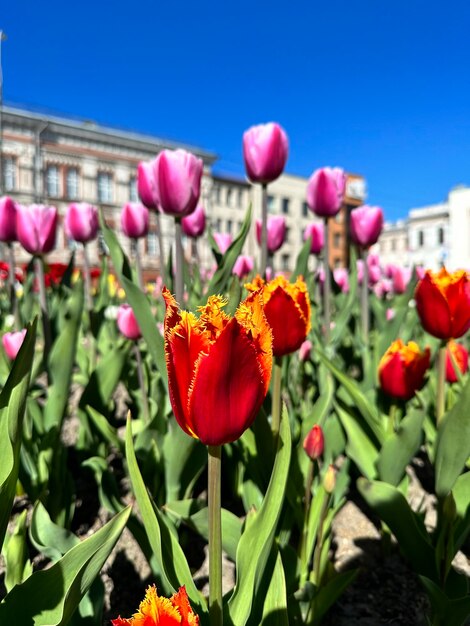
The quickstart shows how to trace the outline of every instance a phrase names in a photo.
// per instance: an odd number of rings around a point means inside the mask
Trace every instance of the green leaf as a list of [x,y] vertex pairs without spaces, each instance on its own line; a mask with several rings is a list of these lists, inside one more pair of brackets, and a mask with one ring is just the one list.
[[403,477],[406,467],[418,449],[422,439],[422,430],[424,418],[424,413],[422,409],[412,408],[407,416],[403,419],[399,425],[396,433],[386,440],[380,452],[377,462],[377,469],[381,480],[396,486],[400,483]]
[[8,593],[15,585],[19,584],[29,576],[31,572],[31,565],[28,559],[28,552],[26,544],[26,521],[27,511],[24,509],[18,517],[14,530],[12,534],[5,543],[2,550],[4,557],[6,574],[5,575],[5,587]]
[[53,561],[60,559],[65,553],[76,545],[81,541],[71,532],[54,523],[51,519],[49,514],[43,504],[38,501],[33,511],[29,533],[31,541],[37,550]]
[[353,460],[364,476],[371,480],[375,478],[377,473],[375,468],[379,457],[379,453],[373,442],[372,442],[356,419],[338,406],[336,409],[337,414],[346,433],[347,439],[346,451],[349,458]]
[[254,519],[245,530],[238,544],[236,564],[237,578],[235,588],[228,604],[228,611],[232,622],[238,626],[244,626],[248,621],[257,604],[261,603],[263,598],[257,597],[257,590],[261,582],[262,576],[271,551],[284,498],[290,462],[291,450],[291,440],[288,414],[284,405],[281,420],[279,438],[279,445],[271,478],[263,503],[258,513],[254,514]]
[[311,248],[311,242],[313,238],[309,237],[302,246],[302,247],[297,257],[296,265],[294,271],[291,276],[291,282],[294,282],[299,276],[306,277],[308,272],[308,264]]
[[27,326],[27,332],[19,352],[13,364],[12,370],[0,395],[0,546],[2,545],[9,520],[12,504],[14,499],[18,475],[23,421],[34,353],[37,319],[33,323]]
[[433,623],[445,624],[445,626],[462,626],[467,623],[468,617],[470,617],[470,597],[469,595],[456,599],[449,599],[438,585],[434,581],[423,575],[419,577],[430,599],[434,614],[439,617],[441,621],[434,621]]
[[455,552],[457,552],[466,540],[470,530],[470,472],[466,472],[458,478],[453,488],[452,492],[456,507],[456,513],[458,518],[454,524],[454,542]]
[[436,494],[440,497],[444,497],[453,487],[458,477],[461,473],[470,455],[470,378],[462,391],[461,395],[450,411],[444,416],[438,431],[435,468],[436,472]]
[[170,419],[168,425],[168,430],[164,437],[163,450],[163,455],[165,470],[166,501],[172,501],[187,497],[190,488],[198,478],[207,463],[207,451],[200,441],[188,436],[179,426],[174,419]]
[[132,507],[128,507],[116,516],[97,532],[67,552],[63,557],[47,570],[36,572],[23,583],[14,588],[0,605],[0,624],[16,624],[40,626],[66,626],[81,600],[97,576],[125,527]]
[[275,557],[275,565],[270,580],[267,592],[264,600],[263,613],[261,623],[262,626],[289,626],[287,606],[287,594],[286,583],[282,559],[275,543],[273,549]]

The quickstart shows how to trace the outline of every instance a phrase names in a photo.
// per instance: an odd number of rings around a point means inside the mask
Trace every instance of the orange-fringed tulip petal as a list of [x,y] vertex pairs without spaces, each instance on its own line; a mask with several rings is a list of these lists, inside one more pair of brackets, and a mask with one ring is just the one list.
[[246,288],[251,291],[262,288],[265,314],[273,334],[273,356],[281,356],[294,352],[302,345],[311,327],[311,307],[307,287],[301,276],[295,283],[288,282],[282,274],[266,284],[258,275],[251,284],[247,284]]
[[446,356],[446,380],[450,383],[454,383],[458,381],[458,375],[454,366],[455,364],[462,375],[468,371],[469,363],[469,356],[468,352],[464,346],[452,340],[450,340],[447,345]]
[[417,309],[423,328],[433,336],[445,340],[462,336],[470,327],[470,282],[467,272],[463,271],[449,273],[443,267],[439,272],[435,273],[428,270],[422,280],[418,283],[415,294]]
[[406,345],[399,339],[393,342],[380,361],[378,368],[379,378],[381,388],[389,395],[397,399],[406,400],[410,399],[423,385],[425,373],[430,364],[430,352],[428,347],[422,352],[415,342],[410,342]]
[[175,299],[165,288],[163,292],[167,308],[165,320],[165,348],[169,381],[170,398],[176,419],[185,432],[199,439],[206,445],[218,445],[236,440],[251,425],[267,393],[272,365],[272,335],[264,313],[260,293],[253,294],[240,305],[234,317],[230,318],[223,310],[225,302],[219,295],[210,297],[206,305],[200,308],[199,318],[190,313],[178,311]]
[[199,626],[199,618],[191,609],[185,588],[181,587],[170,599],[158,596],[157,591],[155,586],[149,586],[144,599],[140,604],[139,609],[131,618],[123,618],[119,617],[112,621],[113,626]]

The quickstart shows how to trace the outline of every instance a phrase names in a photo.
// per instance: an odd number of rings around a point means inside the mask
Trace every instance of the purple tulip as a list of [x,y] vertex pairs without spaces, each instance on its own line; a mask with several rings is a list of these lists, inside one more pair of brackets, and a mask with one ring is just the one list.
[[158,205],[156,193],[156,188],[155,175],[154,171],[156,159],[146,162],[139,162],[137,170],[137,189],[140,200],[147,208],[151,209],[158,210]]
[[183,218],[181,222],[183,233],[187,236],[193,238],[197,238],[201,236],[204,232],[206,224],[206,218],[204,209],[202,205],[198,205],[194,211],[189,215]]
[[120,331],[123,336],[131,340],[138,340],[141,336],[141,331],[133,310],[130,305],[124,304],[119,307],[117,314],[117,324]]
[[164,213],[179,217],[183,217],[192,213],[195,209],[199,200],[201,182],[203,170],[203,161],[185,150],[178,149],[173,151],[165,150],[159,153],[154,163],[153,169],[155,181],[155,196],[159,207]]
[[149,212],[147,207],[142,204],[130,202],[124,205],[121,212],[121,229],[126,236],[132,239],[137,239],[146,236],[149,230]]
[[77,242],[86,243],[96,238],[98,231],[99,225],[97,208],[91,204],[85,203],[71,203],[67,209],[64,222],[65,232],[68,238]]
[[352,210],[350,217],[350,229],[352,242],[363,248],[367,248],[376,243],[382,230],[384,221],[383,212],[381,208],[375,206],[363,205]]
[[251,127],[243,134],[243,156],[248,177],[250,181],[256,183],[267,184],[275,180],[282,174],[288,157],[289,145],[287,134],[279,124],[272,122]]
[[17,240],[16,215],[17,213],[17,204],[14,200],[7,196],[0,198],[0,241],[7,243],[9,243]]
[[315,171],[310,178],[307,187],[307,203],[310,209],[318,216],[327,218],[335,215],[339,212],[344,198],[346,186],[346,173],[340,168],[325,167]]
[[230,234],[222,233],[217,233],[217,232],[212,235],[218,247],[221,254],[225,254],[232,242],[232,237]]
[[25,250],[34,255],[42,254],[50,252],[55,246],[58,215],[56,207],[33,204],[29,206],[18,205],[17,212],[17,232],[18,240]]
[[349,277],[348,270],[344,268],[335,268],[333,271],[333,276],[335,281],[340,288],[343,293],[349,293]]
[[324,244],[324,227],[323,223],[319,222],[310,223],[305,229],[303,236],[304,241],[310,237],[312,238],[311,245],[311,254],[319,255],[323,248]]
[[250,256],[244,255],[240,255],[235,262],[232,270],[232,274],[237,275],[240,279],[244,278],[252,272],[254,267],[254,259]]
[[411,278],[411,268],[403,268],[396,265],[393,270],[392,282],[393,286],[393,291],[397,294],[403,294],[406,290],[409,282]]
[[7,356],[10,360],[14,360],[18,353],[24,340],[26,333],[26,328],[18,332],[9,332],[5,333],[2,337],[2,342],[4,350]]
[[[285,240],[287,230],[285,217],[281,215],[272,215],[268,217],[267,226],[267,247],[270,254],[272,254],[281,248]],[[261,233],[262,225],[260,220],[256,220],[256,236],[259,245],[261,242]]]

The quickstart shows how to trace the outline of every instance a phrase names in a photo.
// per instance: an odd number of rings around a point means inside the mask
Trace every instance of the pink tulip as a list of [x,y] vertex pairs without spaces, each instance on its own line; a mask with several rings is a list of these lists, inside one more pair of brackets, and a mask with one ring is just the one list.
[[156,193],[156,188],[155,175],[154,171],[156,159],[145,162],[139,162],[137,170],[137,189],[140,200],[147,208],[151,209],[158,210],[158,203]]
[[324,244],[324,227],[323,223],[319,222],[315,223],[316,222],[311,223],[305,228],[303,236],[304,241],[310,237],[312,238],[311,245],[311,253],[317,255],[322,251]]
[[416,266],[415,271],[416,271],[416,275],[418,280],[422,280],[424,277],[426,273],[426,269],[422,266]]
[[173,151],[169,150],[162,150],[154,161],[153,169],[155,181],[155,196],[160,208],[164,213],[179,217],[183,217],[192,213],[195,209],[199,200],[201,182],[203,170],[203,161],[185,150],[179,149]]
[[346,173],[340,168],[325,167],[315,171],[310,178],[307,187],[307,203],[310,209],[317,215],[321,217],[330,217],[335,215],[339,212],[344,198],[346,186]]
[[362,283],[364,275],[364,262],[361,258],[356,261],[356,267],[358,284],[362,285]]
[[368,267],[369,284],[373,286],[374,285],[380,280],[382,275],[380,266],[376,265],[373,265]]
[[99,225],[97,208],[89,203],[74,203],[70,204],[66,212],[64,224],[65,230],[67,237],[77,242],[86,243],[96,238],[98,231]]
[[384,221],[383,212],[381,208],[375,206],[363,205],[352,210],[350,217],[350,226],[351,240],[357,245],[363,248],[367,248],[376,243],[382,230]]
[[[285,240],[287,230],[285,217],[281,215],[272,215],[268,217],[267,226],[267,247],[270,254],[272,254],[281,248]],[[261,233],[262,225],[260,220],[256,220],[256,236],[259,245],[261,242]]]
[[5,333],[2,337],[2,342],[4,350],[7,356],[10,360],[14,360],[16,357],[21,347],[25,337],[26,333],[26,328],[18,332],[9,332]]
[[305,340],[301,345],[299,349],[299,359],[304,362],[310,359],[311,352],[312,348],[312,342],[309,340]]
[[287,134],[278,123],[271,123],[254,126],[245,131],[243,138],[243,156],[248,177],[250,181],[256,183],[267,184],[275,180],[282,174],[288,157],[289,145]]
[[392,291],[392,281],[386,278],[382,278],[379,282],[374,285],[374,292],[378,298],[383,298]]
[[232,242],[232,237],[230,234],[222,233],[213,233],[213,237],[218,247],[221,254],[225,254]]
[[367,259],[368,266],[369,268],[373,266],[380,266],[380,258],[378,254],[368,254]]
[[235,262],[232,270],[232,274],[237,275],[240,279],[244,278],[252,272],[254,267],[254,259],[250,256],[244,255],[240,255]]
[[128,238],[137,239],[146,236],[149,230],[149,212],[147,207],[139,203],[128,202],[123,207],[121,213],[121,228],[123,232]]
[[9,243],[17,240],[16,215],[17,213],[17,204],[14,200],[7,196],[0,198],[0,241]]
[[408,284],[411,278],[411,269],[407,268],[404,268],[397,266],[393,270],[392,282],[393,284],[393,291],[397,294],[403,294],[406,290]]
[[349,293],[349,277],[348,270],[344,268],[335,268],[333,271],[333,276],[335,281],[340,288],[343,293]]
[[57,208],[34,204],[29,206],[18,205],[17,212],[17,232],[18,240],[25,250],[34,255],[42,254],[50,252],[55,246],[58,215]]
[[119,307],[117,314],[117,324],[120,331],[123,336],[131,340],[138,340],[141,336],[141,331],[133,310],[131,306],[127,304],[119,305]]
[[194,211],[189,215],[183,218],[181,222],[183,233],[187,236],[193,238],[197,238],[201,236],[204,232],[206,224],[206,218],[204,209],[202,205],[198,205]]
[[395,310],[392,308],[388,308],[386,311],[386,319],[387,321],[391,321],[395,316]]

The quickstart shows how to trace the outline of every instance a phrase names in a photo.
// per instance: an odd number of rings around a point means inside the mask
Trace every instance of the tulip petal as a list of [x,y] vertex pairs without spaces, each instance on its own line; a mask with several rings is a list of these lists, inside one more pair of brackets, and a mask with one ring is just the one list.
[[288,354],[297,350],[305,339],[308,331],[306,316],[304,313],[305,301],[303,307],[299,306],[287,292],[281,287],[277,287],[265,305],[265,313],[273,332],[273,353],[277,356]]
[[419,282],[415,293],[415,297],[417,309],[423,328],[432,335],[438,338],[447,339],[452,336],[451,317],[448,302],[442,293],[427,273],[423,280]]

